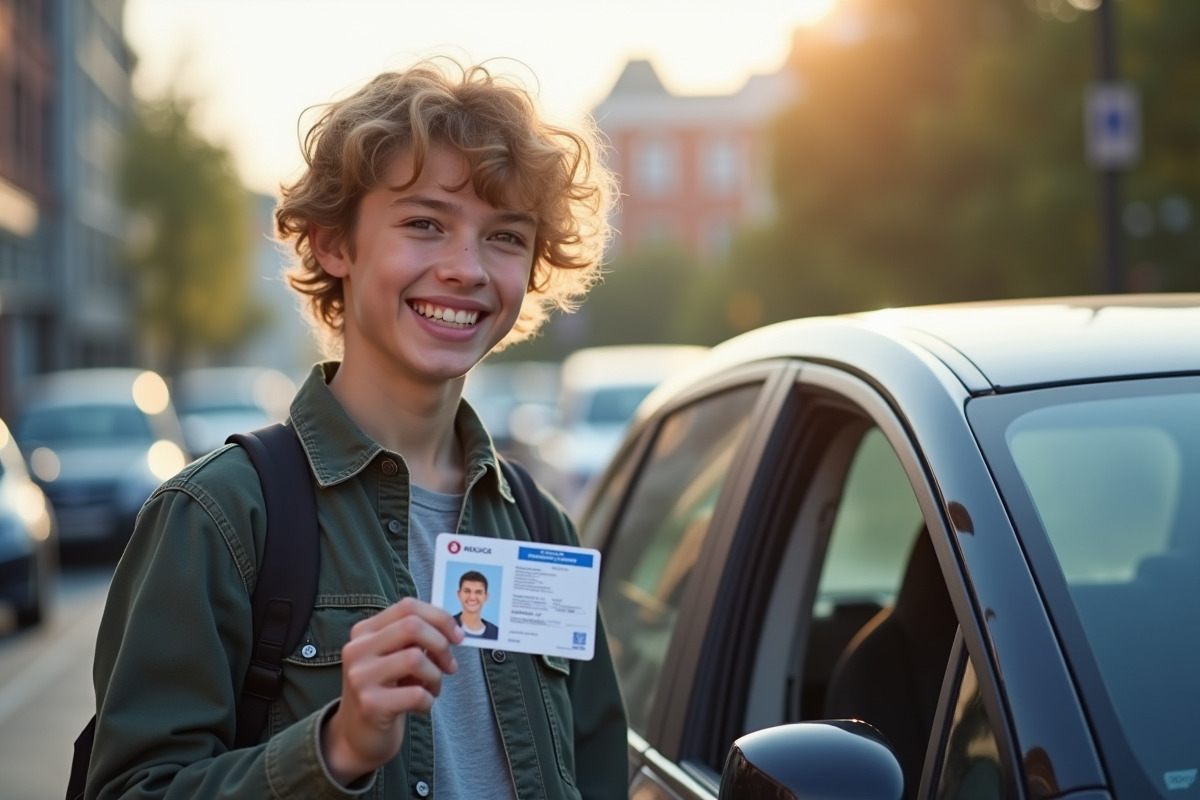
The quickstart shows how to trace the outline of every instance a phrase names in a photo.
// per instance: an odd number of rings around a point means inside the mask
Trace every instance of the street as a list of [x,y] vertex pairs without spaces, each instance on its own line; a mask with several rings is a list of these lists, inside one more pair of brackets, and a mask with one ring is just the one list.
[[74,740],[94,709],[91,670],[95,639],[112,570],[111,566],[64,566],[54,607],[47,622],[29,631],[13,632],[8,616],[0,615],[0,784],[4,800],[59,800],[64,796]]

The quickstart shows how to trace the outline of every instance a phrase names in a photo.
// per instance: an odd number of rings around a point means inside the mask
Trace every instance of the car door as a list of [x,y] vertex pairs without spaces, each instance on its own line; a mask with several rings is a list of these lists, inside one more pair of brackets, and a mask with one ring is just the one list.
[[681,642],[704,635],[706,623],[696,610],[705,606],[715,587],[704,580],[714,543],[728,539],[722,508],[740,505],[747,484],[745,466],[759,462],[767,431],[761,423],[774,415],[780,381],[778,365],[763,365],[738,371],[675,401],[646,422],[616,457],[583,520],[581,540],[603,551],[600,599],[614,660],[622,686],[630,721],[631,796],[648,800],[707,795],[715,786],[711,774],[699,782],[658,749],[658,726],[691,678],[691,665],[680,661]]
[[[983,653],[969,654],[960,631],[960,616],[970,626],[973,618],[942,516],[942,505],[901,416],[864,381],[829,367],[805,364],[779,371],[782,383],[749,423],[762,446],[743,444],[739,491],[724,491],[717,508],[718,527],[707,527],[702,582],[710,593],[687,592],[673,608],[669,649],[656,664],[653,695],[631,664],[617,661],[630,707],[635,770],[630,796],[645,798],[716,797],[724,759],[733,740],[744,733],[789,722],[840,717],[864,718],[890,740],[905,773],[909,797],[1018,798],[1012,752],[1004,733],[1001,701]],[[600,600],[617,638],[649,635],[614,588],[634,572],[620,561],[621,525],[613,526],[613,558],[607,560],[609,587]],[[627,514],[639,508],[658,471],[652,454],[623,494]],[[684,550],[681,537],[669,543],[651,537],[663,563]],[[694,414],[717,396],[691,400]]]
[[943,502],[903,413],[866,381],[827,366],[806,364],[800,368],[771,436],[785,445],[766,451],[777,460],[758,469],[759,482],[748,494],[755,500],[741,510],[720,588],[727,614],[712,616],[702,651],[713,663],[694,687],[688,713],[678,718],[679,759],[719,769],[732,741],[743,733],[790,722],[854,717],[871,723],[888,739],[904,773],[908,798],[1018,798],[1015,763],[1004,729],[1003,705],[984,652],[970,653],[960,630],[974,630],[975,617],[945,522]]

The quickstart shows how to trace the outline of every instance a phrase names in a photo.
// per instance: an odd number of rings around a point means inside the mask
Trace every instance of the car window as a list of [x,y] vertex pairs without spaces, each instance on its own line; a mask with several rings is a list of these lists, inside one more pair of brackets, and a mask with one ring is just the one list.
[[152,441],[154,436],[147,417],[134,406],[110,405],[77,406],[29,409],[22,418],[18,428],[18,441],[26,442],[87,444],[112,440]]
[[[806,428],[822,433],[793,469],[801,483],[794,490],[802,495],[772,586],[761,636],[757,643],[743,726],[749,731],[788,721],[857,718],[874,725],[889,741],[913,789],[919,781],[957,624],[938,558],[913,484],[892,441],[869,417],[848,408],[815,409],[802,419]],[[793,631],[789,638],[778,635],[783,628]]]
[[661,423],[605,553],[600,595],[614,659],[623,689],[632,729],[644,734],[681,603],[690,575],[705,540],[717,498],[747,427],[747,420],[760,391],[757,385],[726,391],[672,413]]
[[1082,667],[1092,662],[1102,686],[1084,683],[1093,704],[1110,705],[1121,725],[1101,727],[1101,736],[1117,734],[1106,743],[1115,752],[1129,750],[1144,774],[1125,778],[1150,784],[1166,796],[1195,782],[1200,760],[1200,642],[1190,633],[1200,628],[1200,603],[1196,603],[1200,576],[1200,496],[1194,491],[1200,471],[1200,392],[1166,390],[1171,384],[1162,382],[1163,391],[1110,384],[1104,394],[1087,397],[1069,387],[1032,394],[1003,423],[1003,436],[989,455],[999,463],[1010,458],[1017,477],[1001,486],[1010,495],[1026,494],[1036,517],[1023,523],[1024,535],[1032,537],[1040,526],[1052,549],[1052,562],[1040,563],[1048,581],[1064,581],[1073,608],[1055,606],[1051,611],[1065,622],[1076,617],[1083,636],[1066,635],[1069,654]]
[[872,427],[863,435],[848,472],[831,532],[818,587],[816,610],[817,615],[830,615],[841,602],[867,601],[882,606],[894,598],[911,544],[921,524],[921,511],[898,457],[880,430]]
[[1016,795],[1000,754],[995,730],[986,712],[976,671],[968,658],[956,692],[952,718],[937,784],[936,800],[1007,800]]
[[957,624],[934,548],[913,489],[895,450],[878,427],[869,427],[860,439],[845,479],[824,554],[811,620],[804,672],[808,715],[832,719],[857,718],[876,726],[892,746],[912,793],[918,784]]
[[600,388],[594,391],[588,398],[584,418],[589,424],[625,424],[632,418],[638,406],[654,387],[652,384],[641,385],[619,386]]
[[[1183,460],[1180,445],[1167,430],[1156,424],[1137,424],[1094,404],[1063,406],[1026,415],[1010,429],[1010,447],[1069,583],[1088,583],[1131,580],[1142,559],[1166,552],[1181,493]],[[1082,424],[1081,415],[1092,418],[1095,424]],[[1131,528],[1139,531],[1137,536],[1126,535]]]

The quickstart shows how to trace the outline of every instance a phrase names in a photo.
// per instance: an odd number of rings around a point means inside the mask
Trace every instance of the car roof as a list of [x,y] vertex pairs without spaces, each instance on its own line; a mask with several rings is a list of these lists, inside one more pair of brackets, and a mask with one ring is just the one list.
[[870,374],[899,347],[935,358],[948,366],[971,393],[985,393],[1048,385],[1133,377],[1200,373],[1200,293],[1147,295],[1084,296],[976,302],[879,310],[845,315],[799,319],[769,325],[734,338],[718,346],[702,371],[717,370],[736,363],[784,357],[797,357],[833,363]]
[[178,408],[187,411],[191,406],[223,401],[227,402],[261,406],[280,405],[286,408],[296,390],[294,382],[283,372],[272,367],[252,366],[213,366],[187,369],[180,373],[173,382],[174,398]]
[[707,352],[708,348],[695,345],[661,345],[636,344],[588,347],[574,351],[564,359],[561,372],[562,389],[569,394],[607,386],[653,385],[679,369],[697,360]]
[[133,404],[133,387],[139,377],[148,372],[152,375],[158,374],[142,368],[82,368],[43,373],[33,376],[21,392],[20,405],[26,408],[33,406],[67,406],[103,403]]

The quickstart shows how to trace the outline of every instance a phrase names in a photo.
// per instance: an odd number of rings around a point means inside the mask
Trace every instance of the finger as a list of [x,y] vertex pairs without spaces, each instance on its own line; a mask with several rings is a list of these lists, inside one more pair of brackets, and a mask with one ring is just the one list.
[[[346,687],[360,698],[369,698],[378,688],[417,687],[428,693],[431,698],[440,695],[443,671],[424,651],[416,647],[411,647],[384,656],[345,664],[344,679]],[[414,708],[401,708],[397,711],[419,710]]]
[[462,641],[462,633],[452,615],[447,611],[413,597],[406,597],[375,615],[358,623],[353,627],[366,631],[376,631],[386,627],[401,619],[410,616],[418,616],[440,631],[453,643]]
[[414,713],[429,714],[437,696],[422,685],[395,685],[393,686],[376,686],[360,698],[360,709],[372,718],[385,719],[393,719],[401,714]]
[[408,615],[400,618],[377,630],[362,632],[356,626],[348,643],[343,646],[343,661],[356,661],[373,657],[382,657],[413,647],[423,650],[443,672],[451,673],[457,670],[457,665],[451,649],[452,642],[448,640],[440,629],[432,625],[419,615]]

